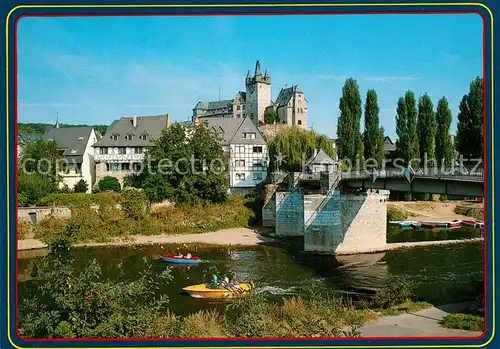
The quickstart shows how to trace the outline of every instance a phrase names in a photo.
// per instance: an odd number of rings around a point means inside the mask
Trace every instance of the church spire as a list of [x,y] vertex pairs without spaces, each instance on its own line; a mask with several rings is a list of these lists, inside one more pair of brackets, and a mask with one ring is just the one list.
[[59,128],[58,113],[57,114],[55,128]]
[[261,69],[259,60],[256,61],[255,72],[255,76],[261,76]]
[[267,69],[266,69],[264,74],[264,78],[268,78],[269,76]]

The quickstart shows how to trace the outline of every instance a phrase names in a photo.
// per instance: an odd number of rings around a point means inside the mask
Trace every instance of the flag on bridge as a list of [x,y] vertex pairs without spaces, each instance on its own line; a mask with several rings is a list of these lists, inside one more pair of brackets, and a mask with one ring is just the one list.
[[375,182],[377,178],[377,174],[378,174],[375,168],[374,167],[370,173],[370,178],[372,179],[372,183],[374,183]]
[[411,167],[412,166],[409,166],[403,170],[403,177],[406,178],[409,183],[411,183],[413,180],[415,176],[415,172],[414,171]]

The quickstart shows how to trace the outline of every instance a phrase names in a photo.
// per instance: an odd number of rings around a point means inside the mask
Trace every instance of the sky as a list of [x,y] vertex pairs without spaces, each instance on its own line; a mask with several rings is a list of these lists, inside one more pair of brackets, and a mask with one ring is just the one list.
[[340,97],[345,79],[351,77],[358,81],[363,103],[368,89],[375,89],[378,96],[380,123],[391,138],[396,139],[395,120],[397,99],[410,89],[418,96],[427,93],[435,105],[443,95],[448,99],[453,117],[452,132],[456,131],[456,117],[460,100],[468,91],[470,82],[477,76],[482,76],[482,19],[477,14],[427,15],[394,15],[245,16],[175,17],[161,16],[135,17],[24,17],[18,23],[18,121],[25,122],[61,123],[80,124],[109,124],[120,117],[136,115],[143,116],[170,113],[173,121],[184,121],[190,118],[193,108],[198,101],[212,101],[220,99],[231,99],[239,91],[245,91],[244,79],[248,70],[254,71],[256,59],[271,74],[271,99],[275,100],[281,88],[298,84],[308,100],[308,126],[335,139]]

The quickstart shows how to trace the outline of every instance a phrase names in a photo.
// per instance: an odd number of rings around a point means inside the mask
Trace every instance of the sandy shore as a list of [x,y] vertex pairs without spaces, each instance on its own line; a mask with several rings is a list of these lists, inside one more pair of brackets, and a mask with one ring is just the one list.
[[[83,243],[75,246],[82,247],[111,246],[143,245],[177,243],[198,243],[216,245],[231,245],[254,246],[264,242],[272,241],[272,239],[263,236],[255,230],[247,228],[230,228],[207,233],[176,235],[137,236],[130,236],[126,239],[117,239],[113,241],[101,243]],[[24,240],[18,240],[18,251],[38,249],[46,248],[47,246],[37,239],[26,239]]]
[[478,208],[483,208],[484,205],[475,203],[449,202],[437,202],[416,201],[412,202],[388,202],[388,208],[392,207],[406,211],[409,215],[408,220],[423,221],[447,221],[457,219],[464,220],[472,218],[458,214],[454,211],[457,206],[462,206]]

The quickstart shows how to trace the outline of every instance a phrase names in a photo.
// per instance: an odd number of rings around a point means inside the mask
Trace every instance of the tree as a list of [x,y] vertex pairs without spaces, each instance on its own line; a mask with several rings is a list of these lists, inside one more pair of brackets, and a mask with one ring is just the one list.
[[81,180],[77,182],[74,186],[73,191],[76,193],[86,193],[88,189],[88,185],[86,181],[82,179]]
[[121,188],[120,184],[117,178],[111,176],[107,176],[103,178],[98,182],[99,191],[111,191],[120,192]]
[[379,124],[379,109],[375,90],[369,90],[367,93],[365,105],[364,125],[365,129],[363,138],[364,142],[364,155],[365,159],[374,159],[379,169],[382,166],[384,158],[383,147],[383,131]]
[[219,136],[207,128],[205,124],[201,123],[197,125],[187,126],[174,125],[164,130],[161,137],[155,141],[148,151],[143,168],[145,168],[138,181],[151,202],[158,202],[166,199],[178,203],[188,203],[193,204],[199,202],[224,203],[228,198],[228,182],[227,178],[228,166],[228,158],[221,147]]
[[443,160],[445,164],[451,164],[454,156],[454,150],[450,134],[451,118],[452,120],[451,112],[446,98],[442,97],[438,102],[437,110],[436,115],[437,126],[436,143],[436,157],[440,165]]
[[272,108],[267,108],[264,113],[264,120],[265,124],[273,124],[277,122],[278,120],[277,114],[274,108],[270,107]]
[[[332,158],[335,154],[332,144],[325,135],[318,134],[312,130],[304,129],[300,127],[288,127],[279,131],[268,143],[268,148],[270,161],[269,168],[271,172],[278,170],[292,172],[299,172],[303,170],[302,166],[313,154],[315,149],[322,149]],[[276,161],[281,154],[283,161]]]
[[346,81],[342,90],[342,96],[339,104],[340,114],[337,127],[337,145],[340,159],[347,159],[354,162],[363,155],[362,147],[362,143],[360,140],[360,122],[362,114],[362,103],[358,85],[355,79],[349,78]]
[[418,129],[419,145],[422,165],[425,165],[425,155],[427,158],[427,164],[431,161],[436,159],[435,155],[435,141],[437,130],[437,126],[436,117],[430,97],[426,94],[425,94],[419,98],[418,111]]
[[408,121],[407,108],[405,100],[402,96],[398,100],[397,104],[396,127],[396,131],[398,138],[396,142],[396,147],[400,157],[406,161],[410,160],[409,159],[409,144]]
[[407,91],[405,95],[405,99],[407,115],[408,141],[408,156],[407,161],[415,160],[420,158],[420,151],[418,134],[417,127],[417,109],[415,96],[412,91]]
[[469,93],[463,96],[459,106],[456,143],[456,148],[459,154],[467,158],[471,157],[478,159],[482,159],[484,154],[483,151],[484,135],[483,137],[484,110],[483,79],[478,77],[470,84]]
[[43,174],[37,173],[26,173],[20,170],[18,178],[18,194],[19,200],[18,205],[21,206],[29,205],[33,205],[37,204],[40,199],[48,195],[57,191],[57,184],[48,176]]

